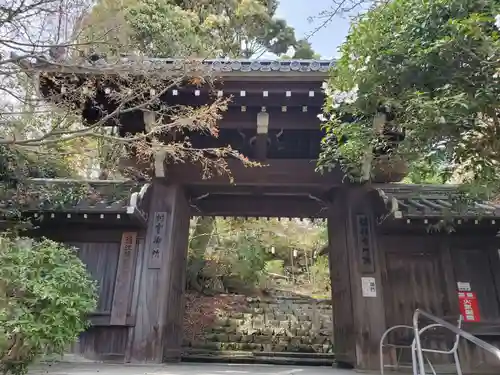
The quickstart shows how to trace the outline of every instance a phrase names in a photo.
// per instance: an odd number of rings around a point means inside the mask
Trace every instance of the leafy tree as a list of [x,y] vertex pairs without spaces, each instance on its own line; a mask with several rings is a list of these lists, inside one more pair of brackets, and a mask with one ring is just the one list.
[[317,292],[326,292],[330,291],[331,287],[331,281],[329,269],[328,256],[322,255],[317,258],[315,262],[311,267],[311,276],[314,285],[318,287]]
[[90,278],[82,263],[77,257],[74,250],[49,240],[34,241],[27,238],[12,238],[2,234],[0,241],[0,370],[4,374],[20,375],[27,372],[27,366],[40,355],[54,353],[61,354],[87,326],[86,315],[96,308],[96,285]]
[[[363,167],[376,165],[372,149],[385,150],[393,161],[402,160],[407,161],[416,177],[421,172],[447,180],[454,174],[463,182],[479,188],[484,192],[498,191],[500,187],[499,173],[500,151],[499,137],[500,65],[499,0],[438,0],[434,1],[394,0],[369,11],[353,24],[347,40],[341,48],[342,54],[325,88],[328,98],[324,106],[327,135],[323,141],[323,150],[319,163],[320,169],[327,169],[340,164],[351,177],[358,179],[365,177]],[[387,136],[388,130],[403,129],[406,138],[396,147]]]
[[293,55],[284,54],[279,57],[282,59],[320,59],[320,55],[315,52],[314,51],[310,42],[305,39],[300,39],[302,40],[298,40],[293,49]]
[[[208,244],[204,249],[202,262],[194,261],[199,250],[190,248],[190,264],[188,270],[188,288],[208,294],[216,292],[221,288],[240,293],[259,288],[261,282],[271,274],[290,274],[292,265],[296,269],[305,267],[305,271],[309,276],[309,268],[326,241],[326,231],[324,225],[305,222],[272,219],[268,220],[249,219],[245,220],[237,218],[231,219],[220,219],[215,220],[215,230],[210,226],[206,227],[207,232],[212,234]],[[200,233],[208,220],[204,218],[192,223],[192,238],[190,246],[195,246],[200,242],[195,239],[205,242],[207,238],[199,235],[195,238],[193,233]],[[194,268],[195,264],[203,264],[203,269]],[[214,279],[220,279],[221,283],[215,283]],[[192,279],[194,274],[197,278],[195,283]],[[213,285],[219,285],[214,290]]]
[[[16,209],[38,192],[27,189],[30,177],[66,177],[82,175],[75,167],[90,162],[91,166],[117,166],[119,157],[130,156],[130,150],[152,166],[156,155],[162,155],[169,161],[205,160],[211,165],[208,172],[226,173],[225,156],[239,156],[228,149],[204,150],[193,148],[189,142],[173,142],[166,145],[160,142],[158,135],[166,130],[185,129],[207,131],[216,137],[218,113],[227,105],[224,100],[199,108],[176,108],[175,113],[156,105],[162,92],[187,80],[205,80],[190,73],[175,75],[155,70],[153,75],[140,56],[132,62],[122,62],[121,53],[137,50],[128,39],[113,36],[114,26],[125,24],[118,18],[106,17],[101,24],[94,23],[91,32],[83,33],[81,27],[86,19],[80,15],[89,13],[91,4],[77,0],[64,1],[52,0],[33,1],[15,0],[3,4],[0,15],[0,42],[3,46],[0,62],[0,180],[0,214],[16,214]],[[36,242],[28,249],[20,246],[11,237],[0,240],[0,371],[18,373],[26,370],[26,365],[43,352],[60,351],[86,327],[85,313],[93,310],[93,284],[89,282],[83,266],[74,253],[62,245],[47,241]],[[67,71],[86,69],[107,73],[107,83],[117,91],[105,93],[121,104],[115,109],[102,110],[103,117],[84,123],[80,115],[87,104],[93,104],[97,90],[90,79],[85,88],[72,86],[59,72],[64,67]],[[150,128],[144,133],[121,137],[116,131],[120,126],[121,114],[148,109],[153,121]],[[96,145],[101,148],[104,161],[80,156]],[[40,81],[56,88],[42,99],[37,93]],[[184,59],[186,71],[195,71],[197,67],[182,50],[178,56]],[[92,51],[110,51],[106,66],[102,66],[99,55],[88,55]],[[52,69],[52,73],[40,72],[35,62],[41,62]],[[182,19],[172,19],[173,28],[179,23]],[[114,130],[105,125],[111,122],[116,126]]]
[[309,42],[305,39],[301,39],[296,43],[295,48],[295,52],[293,56],[294,59],[319,59],[320,55],[314,52],[314,51],[310,42]]
[[[105,36],[106,40],[118,41],[122,44],[134,45],[139,52],[149,56],[170,58],[187,56],[194,57],[250,57],[268,51],[279,55],[284,53],[296,43],[294,31],[285,21],[274,17],[278,1],[256,0],[162,0],[158,1],[148,0],[128,0],[124,2],[113,0],[101,0],[85,19],[80,29],[90,28],[92,37],[103,34],[101,28],[103,24],[107,25],[106,30],[114,30]],[[106,50],[105,44],[101,49]],[[85,33],[89,35],[88,29]]]

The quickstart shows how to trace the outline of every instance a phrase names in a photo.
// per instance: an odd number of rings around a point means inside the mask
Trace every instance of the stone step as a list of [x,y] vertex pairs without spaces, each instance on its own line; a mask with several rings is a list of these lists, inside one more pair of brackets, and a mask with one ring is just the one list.
[[284,353],[262,352],[240,351],[213,351],[193,349],[183,351],[182,360],[186,362],[211,362],[234,363],[277,364],[301,365],[331,366],[335,361],[334,354],[327,355],[323,354],[316,356],[312,353]]
[[218,342],[209,341],[205,342],[195,342],[188,346],[184,346],[182,350],[206,350],[216,352],[243,352],[266,353],[285,353],[316,354],[330,354],[333,346],[330,344],[305,344],[290,342],[279,344],[262,343],[254,342],[250,343],[238,342]]
[[318,359],[319,358],[333,360],[335,356],[333,353],[312,353],[292,352],[253,352],[253,355],[258,356],[263,356],[279,358],[285,357],[304,358],[314,358]]

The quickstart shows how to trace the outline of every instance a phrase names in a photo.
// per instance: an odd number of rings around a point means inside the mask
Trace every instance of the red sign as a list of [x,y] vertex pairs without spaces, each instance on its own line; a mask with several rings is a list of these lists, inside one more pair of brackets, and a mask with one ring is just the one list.
[[460,309],[461,314],[465,322],[480,322],[480,318],[478,302],[476,296],[475,292],[458,292],[458,296]]

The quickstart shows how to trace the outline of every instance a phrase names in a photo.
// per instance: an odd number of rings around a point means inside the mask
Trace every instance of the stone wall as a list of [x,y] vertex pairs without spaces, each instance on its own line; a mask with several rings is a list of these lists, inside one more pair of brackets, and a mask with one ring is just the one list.
[[333,353],[332,336],[333,329],[331,300],[319,300],[298,296],[248,297],[240,295],[199,296],[187,294],[187,300],[184,327],[185,332],[184,343],[184,348],[188,350],[229,351],[273,352]]

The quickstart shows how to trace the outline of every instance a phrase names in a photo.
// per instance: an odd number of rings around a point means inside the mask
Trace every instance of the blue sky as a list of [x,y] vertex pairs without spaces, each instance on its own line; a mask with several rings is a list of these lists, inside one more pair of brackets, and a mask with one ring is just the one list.
[[[287,20],[288,24],[295,28],[297,38],[301,38],[310,34],[317,26],[321,24],[321,20],[315,19],[312,23],[308,21],[308,18],[318,16],[322,11],[330,9],[332,2],[331,0],[280,0],[280,4],[276,16]],[[350,22],[348,18],[335,17],[329,24],[320,30],[309,39],[315,51],[319,53],[324,58],[338,57],[338,48],[345,39],[349,30],[349,26]]]

